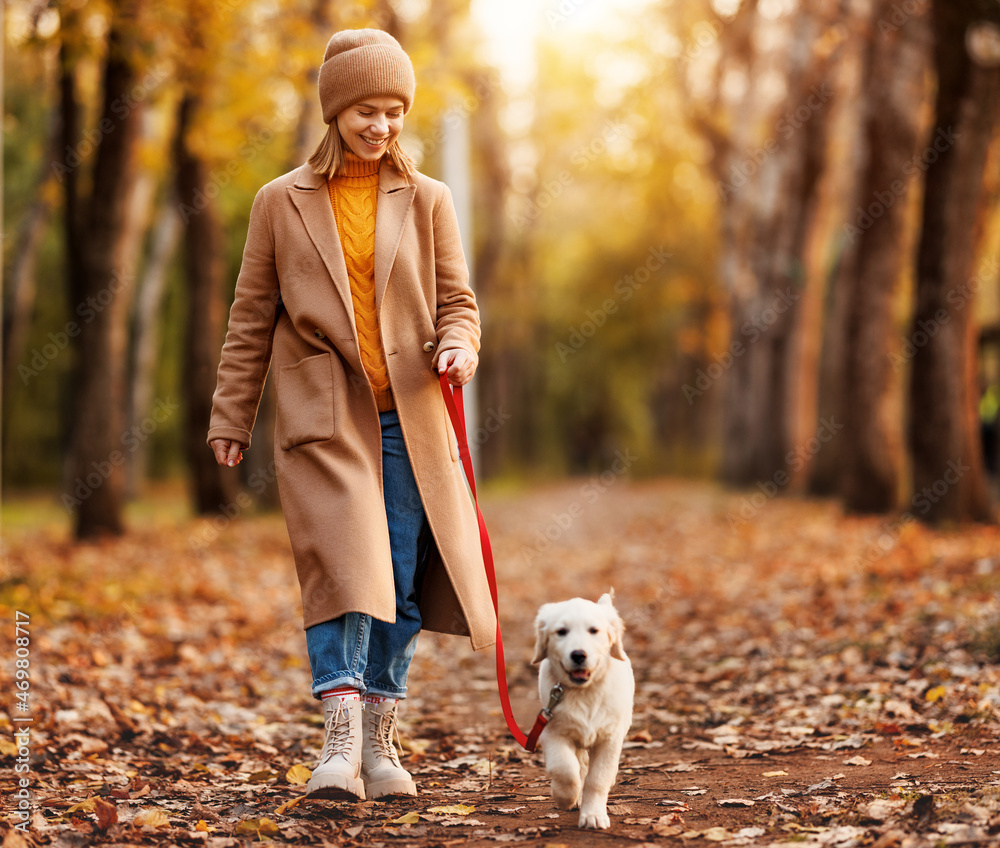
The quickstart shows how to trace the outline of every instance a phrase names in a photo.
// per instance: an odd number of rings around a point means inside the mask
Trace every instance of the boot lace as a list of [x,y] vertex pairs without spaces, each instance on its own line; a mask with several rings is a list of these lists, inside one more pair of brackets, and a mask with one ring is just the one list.
[[395,766],[399,766],[399,762],[397,752],[393,742],[393,736],[399,740],[395,709],[384,714],[379,715],[377,724],[372,728],[373,740],[376,745],[377,754],[381,758],[388,758]]
[[328,714],[325,721],[326,738],[321,763],[327,762],[338,753],[350,758],[352,748],[352,739],[350,731],[350,714],[346,704],[341,701],[336,709]]

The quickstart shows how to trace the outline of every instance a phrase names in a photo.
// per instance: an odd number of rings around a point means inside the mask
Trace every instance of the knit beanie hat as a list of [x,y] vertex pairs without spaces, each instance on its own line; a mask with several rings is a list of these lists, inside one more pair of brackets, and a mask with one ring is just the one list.
[[404,113],[408,112],[412,104],[415,87],[415,78],[412,63],[396,39],[384,31],[373,29],[359,29],[338,31],[328,42],[318,77],[318,87],[324,121],[329,124],[340,111],[368,97],[383,96],[397,97],[402,100]]

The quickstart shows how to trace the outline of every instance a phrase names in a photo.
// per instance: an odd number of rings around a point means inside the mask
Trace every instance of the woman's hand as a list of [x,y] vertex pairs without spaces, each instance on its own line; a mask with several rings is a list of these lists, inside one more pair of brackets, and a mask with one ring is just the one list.
[[240,442],[234,440],[224,439],[215,439],[210,441],[210,446],[214,453],[217,463],[224,466],[233,467],[239,464],[242,460],[243,456],[242,451],[244,447]]
[[467,351],[460,348],[440,350],[438,361],[438,373],[443,375],[446,371],[449,382],[455,386],[462,386],[471,380],[478,364],[476,358]]

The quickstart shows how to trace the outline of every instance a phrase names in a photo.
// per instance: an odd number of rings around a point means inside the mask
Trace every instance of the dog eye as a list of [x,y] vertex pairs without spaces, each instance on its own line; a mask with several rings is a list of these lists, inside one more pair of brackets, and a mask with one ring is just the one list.
[[564,627],[560,628],[556,631],[556,635],[562,637],[562,636],[566,636],[568,633],[568,629]]
[[599,633],[600,632],[599,628],[593,626],[589,628],[589,633],[593,635],[595,635]]

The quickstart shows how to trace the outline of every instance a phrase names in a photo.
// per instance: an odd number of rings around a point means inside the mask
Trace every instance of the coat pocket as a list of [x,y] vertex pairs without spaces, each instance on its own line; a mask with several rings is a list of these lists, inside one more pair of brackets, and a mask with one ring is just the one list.
[[295,364],[283,366],[278,371],[276,385],[277,404],[276,425],[278,444],[283,451],[308,442],[327,440],[333,437],[336,431],[333,394],[332,354],[325,353],[306,358]]

